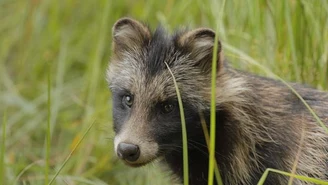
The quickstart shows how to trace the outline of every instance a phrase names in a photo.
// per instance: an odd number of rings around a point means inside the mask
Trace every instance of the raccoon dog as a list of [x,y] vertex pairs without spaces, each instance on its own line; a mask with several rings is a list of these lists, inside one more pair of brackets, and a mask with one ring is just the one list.
[[[183,101],[188,135],[189,169],[190,184],[195,185],[207,184],[208,168],[208,150],[201,125],[200,118],[200,113],[204,114],[205,122],[209,123],[210,111],[212,55],[213,51],[215,32],[210,29],[202,28],[189,31],[178,31],[172,35],[167,34],[163,28],[159,27],[153,32],[144,24],[129,18],[124,18],[117,21],[113,27],[113,53],[107,73],[107,79],[112,93],[113,103],[114,130],[116,134],[114,141],[116,155],[130,166],[137,167],[142,166],[160,157],[179,178],[183,176],[182,140],[180,116],[176,93],[172,77],[165,64],[167,63],[175,76]],[[327,180],[328,176],[328,135],[323,128],[319,126],[314,118],[298,97],[287,87],[280,82],[233,69],[224,61],[221,43],[218,43],[218,49],[216,95],[216,158],[224,184],[229,185],[255,185],[267,167],[290,172],[296,163],[296,174]],[[290,83],[317,114],[324,124],[328,125],[328,93],[322,92],[296,84]],[[265,184],[272,185],[287,184],[288,177],[276,174],[270,173]],[[307,184],[295,179],[293,184]]]

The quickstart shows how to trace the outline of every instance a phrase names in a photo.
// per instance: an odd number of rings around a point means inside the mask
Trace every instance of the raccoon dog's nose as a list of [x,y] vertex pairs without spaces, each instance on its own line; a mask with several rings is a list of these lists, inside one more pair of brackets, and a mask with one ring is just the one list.
[[140,154],[140,151],[138,146],[133,144],[125,143],[119,143],[117,150],[117,154],[119,158],[126,160],[130,162],[134,162],[135,161],[139,158]]

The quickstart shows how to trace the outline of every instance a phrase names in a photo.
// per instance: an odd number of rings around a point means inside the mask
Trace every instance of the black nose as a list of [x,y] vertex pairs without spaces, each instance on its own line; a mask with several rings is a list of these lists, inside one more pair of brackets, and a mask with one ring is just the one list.
[[119,158],[132,162],[136,161],[139,157],[140,155],[140,151],[138,146],[133,144],[125,143],[119,143],[117,150],[117,154]]

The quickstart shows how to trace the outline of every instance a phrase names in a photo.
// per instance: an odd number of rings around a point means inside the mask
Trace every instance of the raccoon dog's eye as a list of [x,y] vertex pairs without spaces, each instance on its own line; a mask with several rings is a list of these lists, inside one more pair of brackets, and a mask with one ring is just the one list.
[[161,112],[165,114],[172,112],[175,106],[173,106],[175,105],[169,102],[164,102],[166,103],[162,103],[161,106]]
[[133,97],[130,95],[124,95],[122,101],[123,104],[129,106],[127,107],[131,107],[133,103]]

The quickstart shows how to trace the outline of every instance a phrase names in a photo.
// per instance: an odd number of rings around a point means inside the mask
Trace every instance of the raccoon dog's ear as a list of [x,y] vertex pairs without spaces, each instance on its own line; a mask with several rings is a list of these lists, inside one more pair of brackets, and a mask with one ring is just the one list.
[[[211,70],[213,53],[215,37],[215,33],[213,30],[205,28],[200,28],[187,32],[180,36],[179,41],[179,45],[187,49],[188,52],[190,52],[190,55],[193,60],[195,66],[197,66],[201,67],[202,71],[208,74]],[[217,56],[217,71],[219,72],[221,69],[223,65],[223,55],[221,43],[222,42],[218,41]]]
[[130,18],[122,18],[117,21],[114,25],[112,29],[113,39],[113,48],[114,54],[118,55],[119,56],[123,54],[125,52],[138,52],[144,44],[148,43],[151,37],[151,34],[149,28],[143,24],[137,21]]

